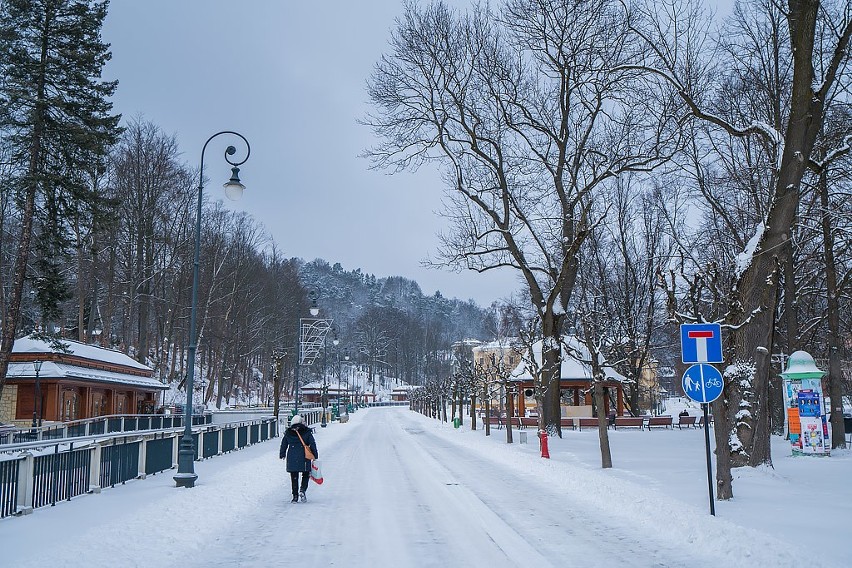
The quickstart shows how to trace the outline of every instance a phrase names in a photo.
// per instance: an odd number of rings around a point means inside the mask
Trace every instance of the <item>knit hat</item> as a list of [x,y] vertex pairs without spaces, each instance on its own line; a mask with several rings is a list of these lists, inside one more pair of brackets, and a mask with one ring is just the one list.
[[290,425],[293,426],[297,424],[299,424],[303,422],[302,416],[298,414],[294,414],[296,415],[293,415],[290,421]]

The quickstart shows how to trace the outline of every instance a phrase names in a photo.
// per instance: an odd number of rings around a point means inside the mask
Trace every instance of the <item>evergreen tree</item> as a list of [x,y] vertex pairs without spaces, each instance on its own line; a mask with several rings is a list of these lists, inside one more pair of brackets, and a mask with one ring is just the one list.
[[[111,115],[112,106],[108,99],[118,84],[101,80],[101,70],[111,55],[100,34],[108,3],[76,0],[7,0],[0,4],[0,67],[4,80],[0,88],[0,130],[10,151],[13,170],[11,185],[20,204],[21,218],[14,273],[0,337],[0,394],[20,316],[21,302],[35,224],[40,218],[40,204],[49,200],[56,211],[44,218],[42,233],[61,234],[65,228],[58,225],[72,212],[101,208],[97,195],[86,182],[87,174],[101,167],[109,149],[119,134],[119,115]],[[54,306],[64,295],[55,282],[45,290],[49,293],[41,300],[47,308]],[[54,239],[42,239],[54,246]]]

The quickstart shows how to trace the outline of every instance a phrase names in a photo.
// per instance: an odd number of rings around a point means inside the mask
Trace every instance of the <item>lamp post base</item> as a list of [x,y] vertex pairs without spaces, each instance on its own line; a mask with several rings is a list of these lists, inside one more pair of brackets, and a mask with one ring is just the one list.
[[198,476],[194,471],[194,459],[196,454],[193,436],[185,434],[181,439],[178,455],[178,471],[173,477],[177,487],[193,487]]
[[194,487],[195,482],[198,478],[197,474],[193,473],[176,473],[173,477],[177,487],[185,487],[190,488]]

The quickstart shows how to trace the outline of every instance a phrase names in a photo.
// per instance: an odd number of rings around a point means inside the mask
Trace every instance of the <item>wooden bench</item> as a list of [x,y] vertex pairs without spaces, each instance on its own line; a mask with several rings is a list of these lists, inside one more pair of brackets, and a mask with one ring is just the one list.
[[637,417],[627,416],[615,416],[615,422],[614,427],[616,430],[620,428],[626,428],[635,427],[640,429],[644,429],[644,424],[645,420],[642,416]]
[[531,427],[536,427],[537,429],[539,423],[537,418],[527,417],[519,417],[522,428]]
[[[513,416],[511,419],[511,426],[518,429],[521,428],[520,418]],[[505,417],[502,417],[498,420],[501,427],[506,425],[509,420]]]
[[560,420],[560,424],[561,428],[569,428],[573,430],[575,429],[575,425],[574,420],[573,418],[561,418]]
[[696,427],[698,418],[697,416],[679,416],[677,425],[680,430],[684,427]]
[[598,422],[598,418],[594,417],[579,417],[575,419],[578,427],[581,432],[583,428],[590,428],[597,429],[599,425]]
[[494,426],[495,424],[498,428],[502,428],[503,424],[503,420],[501,418],[494,416],[490,417],[486,417],[485,420],[486,420],[488,424]]
[[666,428],[670,428],[673,424],[673,420],[672,416],[652,416],[647,419],[648,421],[647,426],[649,430],[653,427],[657,426],[661,426]]

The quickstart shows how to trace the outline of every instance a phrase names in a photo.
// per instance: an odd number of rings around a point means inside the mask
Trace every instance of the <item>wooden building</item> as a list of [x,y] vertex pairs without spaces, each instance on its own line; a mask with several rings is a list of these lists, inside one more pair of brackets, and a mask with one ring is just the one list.
[[[159,394],[168,387],[153,378],[153,370],[120,352],[68,340],[61,340],[62,348],[54,348],[50,343],[28,336],[15,341],[0,402],[0,422],[17,424],[23,426],[30,425],[39,409],[42,422],[61,422],[107,415],[153,413],[157,406]],[[36,362],[41,362],[37,377]],[[35,400],[40,391],[40,404]]]
[[300,390],[301,394],[301,400],[304,402],[317,403],[321,404],[323,391],[326,387],[327,400],[355,398],[355,392],[347,384],[339,382],[330,382],[324,383],[320,381],[316,381],[303,385]]
[[393,389],[391,393],[391,400],[394,401],[400,402],[409,400],[409,393],[414,387],[410,385],[400,385]]

